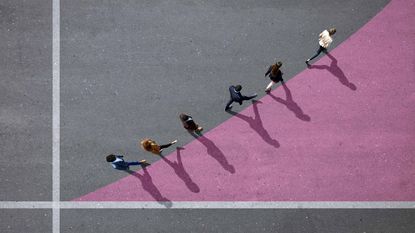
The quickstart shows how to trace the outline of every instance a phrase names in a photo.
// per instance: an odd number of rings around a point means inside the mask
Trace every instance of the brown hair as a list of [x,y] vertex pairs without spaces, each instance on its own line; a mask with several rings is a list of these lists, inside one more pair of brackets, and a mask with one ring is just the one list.
[[330,28],[328,31],[330,35],[334,35],[336,32],[336,28],[332,27],[334,28]]
[[184,121],[188,120],[189,116],[183,113],[181,113],[179,117],[182,121]]
[[140,142],[140,143],[143,148],[144,149],[148,151],[150,151],[152,149],[151,146],[151,140],[149,139],[145,139]]
[[282,65],[282,63],[283,62],[279,61],[277,62],[272,66],[272,70],[271,71],[272,75],[275,75],[273,76],[277,75],[277,73]]

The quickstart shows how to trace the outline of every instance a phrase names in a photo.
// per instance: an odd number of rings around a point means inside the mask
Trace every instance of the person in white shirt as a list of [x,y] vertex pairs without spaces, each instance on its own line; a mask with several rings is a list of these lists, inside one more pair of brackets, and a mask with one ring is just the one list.
[[333,40],[332,37],[336,32],[336,28],[331,28],[327,30],[325,30],[319,34],[319,48],[316,53],[315,55],[308,59],[307,59],[305,63],[309,66],[309,62],[315,58],[322,52],[326,53],[327,52],[327,48],[329,47]]

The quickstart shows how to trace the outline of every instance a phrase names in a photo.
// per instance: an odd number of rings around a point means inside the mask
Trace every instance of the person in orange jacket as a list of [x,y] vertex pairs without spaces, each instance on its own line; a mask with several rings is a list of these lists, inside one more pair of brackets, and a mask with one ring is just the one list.
[[148,139],[144,139],[140,142],[141,148],[145,150],[154,154],[161,154],[164,148],[167,148],[176,143],[177,143],[177,140],[175,140],[167,144],[162,145],[158,145],[154,140],[147,138]]

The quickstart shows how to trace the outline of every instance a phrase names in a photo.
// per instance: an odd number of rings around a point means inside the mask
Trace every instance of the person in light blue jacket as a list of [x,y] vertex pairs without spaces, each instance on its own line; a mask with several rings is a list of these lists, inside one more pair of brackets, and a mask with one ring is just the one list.
[[108,162],[112,165],[114,169],[121,170],[129,170],[129,166],[132,165],[139,165],[143,166],[144,165],[148,165],[148,164],[145,159],[140,161],[128,162],[124,161],[123,156],[124,155],[117,155],[111,154],[106,157],[106,161]]

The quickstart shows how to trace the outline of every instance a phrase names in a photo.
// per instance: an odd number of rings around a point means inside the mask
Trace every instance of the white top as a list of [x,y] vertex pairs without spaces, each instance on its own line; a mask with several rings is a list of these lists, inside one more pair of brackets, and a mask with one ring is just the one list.
[[124,161],[120,158],[116,157],[116,160],[111,163],[113,164],[110,164],[114,167],[112,168],[116,168],[116,165],[114,163],[122,161]]
[[325,48],[328,48],[329,46],[332,42],[333,41],[327,30],[324,30],[321,34],[320,32],[319,39],[319,45]]

